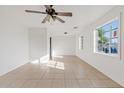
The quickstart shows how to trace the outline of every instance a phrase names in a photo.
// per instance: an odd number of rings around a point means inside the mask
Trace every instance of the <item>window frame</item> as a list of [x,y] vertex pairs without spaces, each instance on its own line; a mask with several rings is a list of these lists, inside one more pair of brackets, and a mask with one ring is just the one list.
[[[121,37],[120,24],[120,16],[116,17],[114,17],[114,18],[108,21],[103,23],[103,24],[96,27],[94,31],[94,53],[105,55],[115,57],[119,57],[121,60],[121,50],[120,52],[121,48]],[[106,53],[102,52],[104,53],[98,51],[97,46],[98,43],[96,38],[98,38],[98,30],[97,29],[101,27],[103,27],[108,24],[111,24],[114,20],[118,20],[118,27],[117,31],[118,29],[117,34],[118,41],[117,46],[118,52],[119,53],[115,54],[110,53],[112,52]],[[111,36],[112,38],[112,34],[110,31],[110,37],[111,35],[110,40],[112,40]],[[109,47],[110,49],[110,44]],[[106,30],[106,32],[107,32],[107,31]],[[96,33],[97,33],[97,34],[96,35]],[[111,44],[112,44],[112,43],[111,42]]]
[[83,45],[84,41],[84,36],[80,36],[79,39],[79,49],[82,50],[83,50],[83,47],[84,43]]

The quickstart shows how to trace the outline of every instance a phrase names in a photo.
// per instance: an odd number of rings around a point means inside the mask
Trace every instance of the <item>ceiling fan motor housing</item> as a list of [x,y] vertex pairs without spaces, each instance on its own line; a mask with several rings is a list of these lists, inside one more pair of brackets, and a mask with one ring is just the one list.
[[53,15],[55,14],[55,10],[52,8],[50,9],[46,9],[46,13],[52,16]]

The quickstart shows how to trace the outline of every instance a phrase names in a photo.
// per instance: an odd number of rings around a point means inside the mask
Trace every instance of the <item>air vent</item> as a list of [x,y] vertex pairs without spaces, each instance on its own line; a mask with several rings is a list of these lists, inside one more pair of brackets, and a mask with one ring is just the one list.
[[78,27],[79,26],[74,26],[73,29],[77,29]]

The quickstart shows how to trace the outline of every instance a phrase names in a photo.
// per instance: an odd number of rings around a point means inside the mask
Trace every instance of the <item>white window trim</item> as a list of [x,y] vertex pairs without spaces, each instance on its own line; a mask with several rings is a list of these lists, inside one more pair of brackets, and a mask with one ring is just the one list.
[[[120,14],[119,16],[112,19],[113,20],[108,21],[101,25],[96,27],[94,31],[94,53],[95,53],[107,56],[115,57],[119,57],[121,60],[121,50],[120,52],[121,48],[121,37],[120,24]],[[98,52],[96,49],[96,29],[97,29],[104,26],[105,25],[110,23],[115,20],[118,20],[119,21],[118,28],[118,35],[117,33],[118,37],[118,53],[117,54],[113,54],[109,53],[110,54]]]
[[[83,43],[84,43],[84,37],[82,36],[79,37],[79,50],[83,50],[83,46],[85,45]],[[83,39],[82,39],[83,38]],[[83,41],[82,41],[83,40]]]

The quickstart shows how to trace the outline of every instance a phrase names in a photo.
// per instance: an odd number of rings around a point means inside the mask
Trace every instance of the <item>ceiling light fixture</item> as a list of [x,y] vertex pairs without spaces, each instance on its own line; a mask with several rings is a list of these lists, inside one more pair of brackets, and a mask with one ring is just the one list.
[[65,32],[64,32],[65,35],[69,33]]

